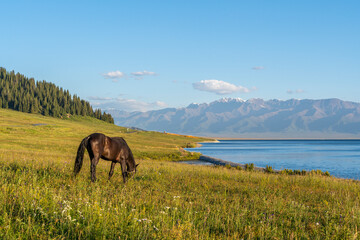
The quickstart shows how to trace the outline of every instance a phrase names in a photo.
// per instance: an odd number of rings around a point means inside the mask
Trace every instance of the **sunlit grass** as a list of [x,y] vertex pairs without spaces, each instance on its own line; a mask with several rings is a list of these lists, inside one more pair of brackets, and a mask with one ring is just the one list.
[[184,147],[205,140],[204,138],[196,138],[189,136],[174,136],[156,132],[148,132],[136,131],[106,123],[89,117],[74,117],[64,120],[32,114],[27,114],[10,110],[0,109],[0,150],[28,152],[30,154],[37,152],[51,152],[55,154],[67,154],[69,159],[73,159],[79,144],[83,138],[94,132],[100,132],[110,136],[120,136],[124,138],[132,149],[136,158],[141,159],[156,159],[176,161],[177,160],[196,159],[199,155],[180,151]]
[[[127,129],[114,126],[89,119],[61,120],[32,115],[20,114],[12,111],[0,110],[0,239],[179,239],[357,239],[360,225],[360,209],[359,202],[360,190],[358,181],[313,175],[285,175],[241,170],[234,168],[190,165],[172,162],[178,157],[187,158],[178,150],[184,145],[201,140],[186,137],[156,133],[126,133]],[[81,139],[92,132],[102,132],[111,136],[123,136],[134,151],[140,165],[137,173],[124,185],[121,178],[120,167],[117,166],[111,181],[106,180],[111,163],[104,161],[100,161],[97,172],[98,182],[90,183],[90,166],[88,158],[84,160],[84,166],[76,179],[71,175],[77,147]],[[31,125],[40,122],[49,124],[35,127]],[[16,124],[11,124],[12,119],[17,120]]]

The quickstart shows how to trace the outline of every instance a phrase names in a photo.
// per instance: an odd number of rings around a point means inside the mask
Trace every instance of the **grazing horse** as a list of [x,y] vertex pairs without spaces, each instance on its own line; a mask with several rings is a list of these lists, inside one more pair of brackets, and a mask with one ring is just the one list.
[[78,174],[82,166],[85,149],[86,148],[89,154],[91,162],[91,180],[93,183],[96,179],[96,166],[98,163],[100,158],[112,162],[109,174],[109,181],[113,174],[114,168],[116,163],[120,163],[122,171],[122,175],[124,183],[126,182],[126,178],[128,177],[128,173],[132,172],[136,172],[136,169],[139,164],[136,164],[131,150],[124,139],[121,137],[112,137],[112,138],[100,133],[93,133],[82,140],[78,148],[77,155],[75,162],[74,169],[75,176]]

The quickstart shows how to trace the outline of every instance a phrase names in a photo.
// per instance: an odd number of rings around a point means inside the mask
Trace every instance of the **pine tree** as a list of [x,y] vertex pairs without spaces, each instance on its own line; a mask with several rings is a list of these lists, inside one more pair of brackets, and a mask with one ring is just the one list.
[[113,117],[109,114],[103,113],[98,108],[94,111],[89,102],[81,99],[76,95],[71,95],[69,91],[55,85],[55,84],[44,81],[36,81],[32,78],[28,79],[23,74],[17,73],[13,72],[15,71],[7,72],[5,68],[0,68],[0,107],[5,108],[9,108],[20,111],[34,113],[39,113],[56,117],[61,117],[69,114],[76,115],[91,116],[108,122],[113,123]]

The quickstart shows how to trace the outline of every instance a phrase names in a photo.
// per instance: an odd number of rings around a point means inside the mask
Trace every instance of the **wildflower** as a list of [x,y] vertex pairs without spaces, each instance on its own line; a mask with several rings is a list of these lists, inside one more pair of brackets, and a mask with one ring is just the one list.
[[174,196],[174,199],[180,198],[180,196]]
[[165,206],[165,210],[166,208],[167,210],[171,208],[167,206]]
[[146,218],[140,219],[134,218],[134,220],[136,220],[138,222],[152,222],[152,221]]
[[77,210],[77,211],[79,214],[80,218],[85,219],[85,217],[83,216],[81,211]]
[[160,214],[168,214],[166,212],[162,211],[160,211]]
[[318,222],[316,222],[316,226],[319,226],[321,224]]
[[141,221],[146,222],[152,222],[152,221],[146,218],[142,218],[144,219],[141,219]]

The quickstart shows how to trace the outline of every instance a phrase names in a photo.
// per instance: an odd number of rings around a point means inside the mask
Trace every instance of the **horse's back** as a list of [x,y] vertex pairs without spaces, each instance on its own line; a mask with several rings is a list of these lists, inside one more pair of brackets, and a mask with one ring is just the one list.
[[115,137],[111,138],[113,144],[116,144],[119,148],[128,150],[129,148],[129,147],[126,142],[122,137]]
[[120,143],[120,144],[124,144],[127,145],[125,140],[123,139],[125,138],[119,137],[113,137],[112,139]]
[[103,158],[106,160],[114,160],[119,161],[120,158],[127,158],[132,154],[130,149],[124,138],[120,137],[109,137],[101,133],[94,133],[90,135],[89,134],[91,148],[95,155],[98,153]]

